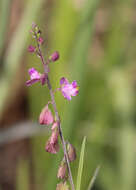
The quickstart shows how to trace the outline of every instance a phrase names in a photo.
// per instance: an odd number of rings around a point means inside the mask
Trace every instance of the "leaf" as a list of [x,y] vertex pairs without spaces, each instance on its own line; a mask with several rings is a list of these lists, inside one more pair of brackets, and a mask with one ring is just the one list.
[[82,177],[83,168],[84,160],[84,155],[85,149],[86,137],[84,137],[82,144],[81,150],[79,163],[78,172],[77,179],[76,190],[80,190],[81,183]]
[[100,169],[100,166],[98,166],[95,171],[93,177],[92,177],[87,190],[91,190],[93,186],[97,176]]

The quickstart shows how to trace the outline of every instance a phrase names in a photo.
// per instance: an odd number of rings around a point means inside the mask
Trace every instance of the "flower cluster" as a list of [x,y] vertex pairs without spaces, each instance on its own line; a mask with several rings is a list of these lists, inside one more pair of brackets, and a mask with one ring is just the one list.
[[[55,92],[60,91],[66,100],[67,99],[69,102],[72,98],[72,96],[76,96],[78,93],[78,86],[76,81],[75,80],[71,83],[64,77],[61,78],[59,88],[53,91],[50,83],[49,76],[49,64],[58,60],[60,56],[58,50],[53,53],[45,60],[42,54],[42,52],[41,47],[44,42],[44,40],[41,35],[41,31],[36,24],[33,23],[31,32],[32,36],[35,40],[36,44],[36,46],[33,45],[29,45],[28,50],[30,53],[34,53],[40,58],[43,65],[43,73],[38,72],[35,68],[30,68],[28,71],[30,78],[26,83],[27,86],[30,86],[40,81],[41,85],[47,85],[48,88],[51,96],[51,99],[48,103],[42,110],[39,117],[39,123],[42,125],[51,125],[51,135],[48,140],[45,146],[45,150],[50,153],[52,154],[56,154],[59,150],[59,136],[63,146],[64,156],[59,167],[57,176],[58,178],[63,180],[63,182],[59,183],[57,186],[57,190],[61,190],[64,189],[68,190],[69,188],[66,182],[67,178],[67,175],[69,175],[70,183],[72,187],[73,185],[72,176],[70,177],[71,173],[69,172],[70,170],[68,162],[72,162],[76,159],[76,155],[75,148],[68,142],[66,143],[63,136],[62,131],[60,124],[60,120],[56,106],[55,100],[54,96]],[[53,106],[54,114],[52,112],[49,108],[49,103]]]

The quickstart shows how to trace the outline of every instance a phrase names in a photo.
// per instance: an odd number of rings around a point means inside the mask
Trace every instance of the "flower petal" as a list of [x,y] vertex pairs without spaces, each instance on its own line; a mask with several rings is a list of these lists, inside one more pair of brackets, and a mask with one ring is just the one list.
[[73,88],[76,88],[77,86],[77,81],[75,79],[72,83]]
[[68,80],[64,77],[63,76],[60,80],[60,85],[64,85],[69,84]]
[[28,71],[29,74],[31,79],[40,79],[41,76],[38,71],[34,68],[30,68]]
[[70,101],[71,99],[71,95],[70,94],[65,92],[66,91],[62,91],[62,93],[64,97],[65,98]]
[[26,81],[26,85],[29,86],[30,86],[35,83],[39,81],[39,79],[34,79]]

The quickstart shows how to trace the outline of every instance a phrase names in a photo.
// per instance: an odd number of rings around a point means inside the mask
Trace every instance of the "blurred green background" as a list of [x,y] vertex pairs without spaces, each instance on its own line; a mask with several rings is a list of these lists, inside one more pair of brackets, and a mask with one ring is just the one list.
[[76,148],[78,157],[76,161],[71,164],[74,181],[76,184],[77,171],[81,146],[83,137],[87,136],[84,165],[81,188],[87,190],[88,185],[96,167],[100,164],[101,168],[93,188],[95,190],[136,190],[136,114],[136,74],[136,66],[135,62],[136,58],[136,1],[132,0],[40,0],[0,0],[0,190],[36,190],[40,189],[51,190],[56,189],[56,185],[59,181],[56,176],[58,167],[62,157],[62,151],[56,155],[51,155],[45,152],[44,147],[50,133],[47,127],[40,127],[37,122],[40,112],[43,107],[49,100],[49,92],[39,84],[34,85],[28,88],[25,85],[25,81],[29,78],[27,71],[29,67],[35,67],[40,71],[42,68],[39,58],[34,55],[27,52],[28,45],[34,43],[29,32],[33,21],[36,22],[41,29],[44,40],[43,51],[46,57],[56,50],[60,51],[60,60],[50,65],[50,77],[54,89],[58,86],[60,77],[65,76],[71,81],[76,80],[80,87],[78,96],[73,98],[71,103],[64,99],[60,93],[55,94],[57,105],[61,118],[64,135]]

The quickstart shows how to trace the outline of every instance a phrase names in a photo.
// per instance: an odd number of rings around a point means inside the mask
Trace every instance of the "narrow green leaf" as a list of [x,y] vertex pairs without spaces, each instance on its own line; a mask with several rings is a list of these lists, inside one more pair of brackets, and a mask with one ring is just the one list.
[[98,166],[95,171],[93,177],[92,177],[87,190],[91,190],[93,186],[95,181],[100,169],[100,166]]
[[83,169],[84,159],[85,145],[86,141],[86,137],[84,137],[82,144],[80,156],[79,165],[78,171],[77,180],[76,190],[80,190],[82,175]]

